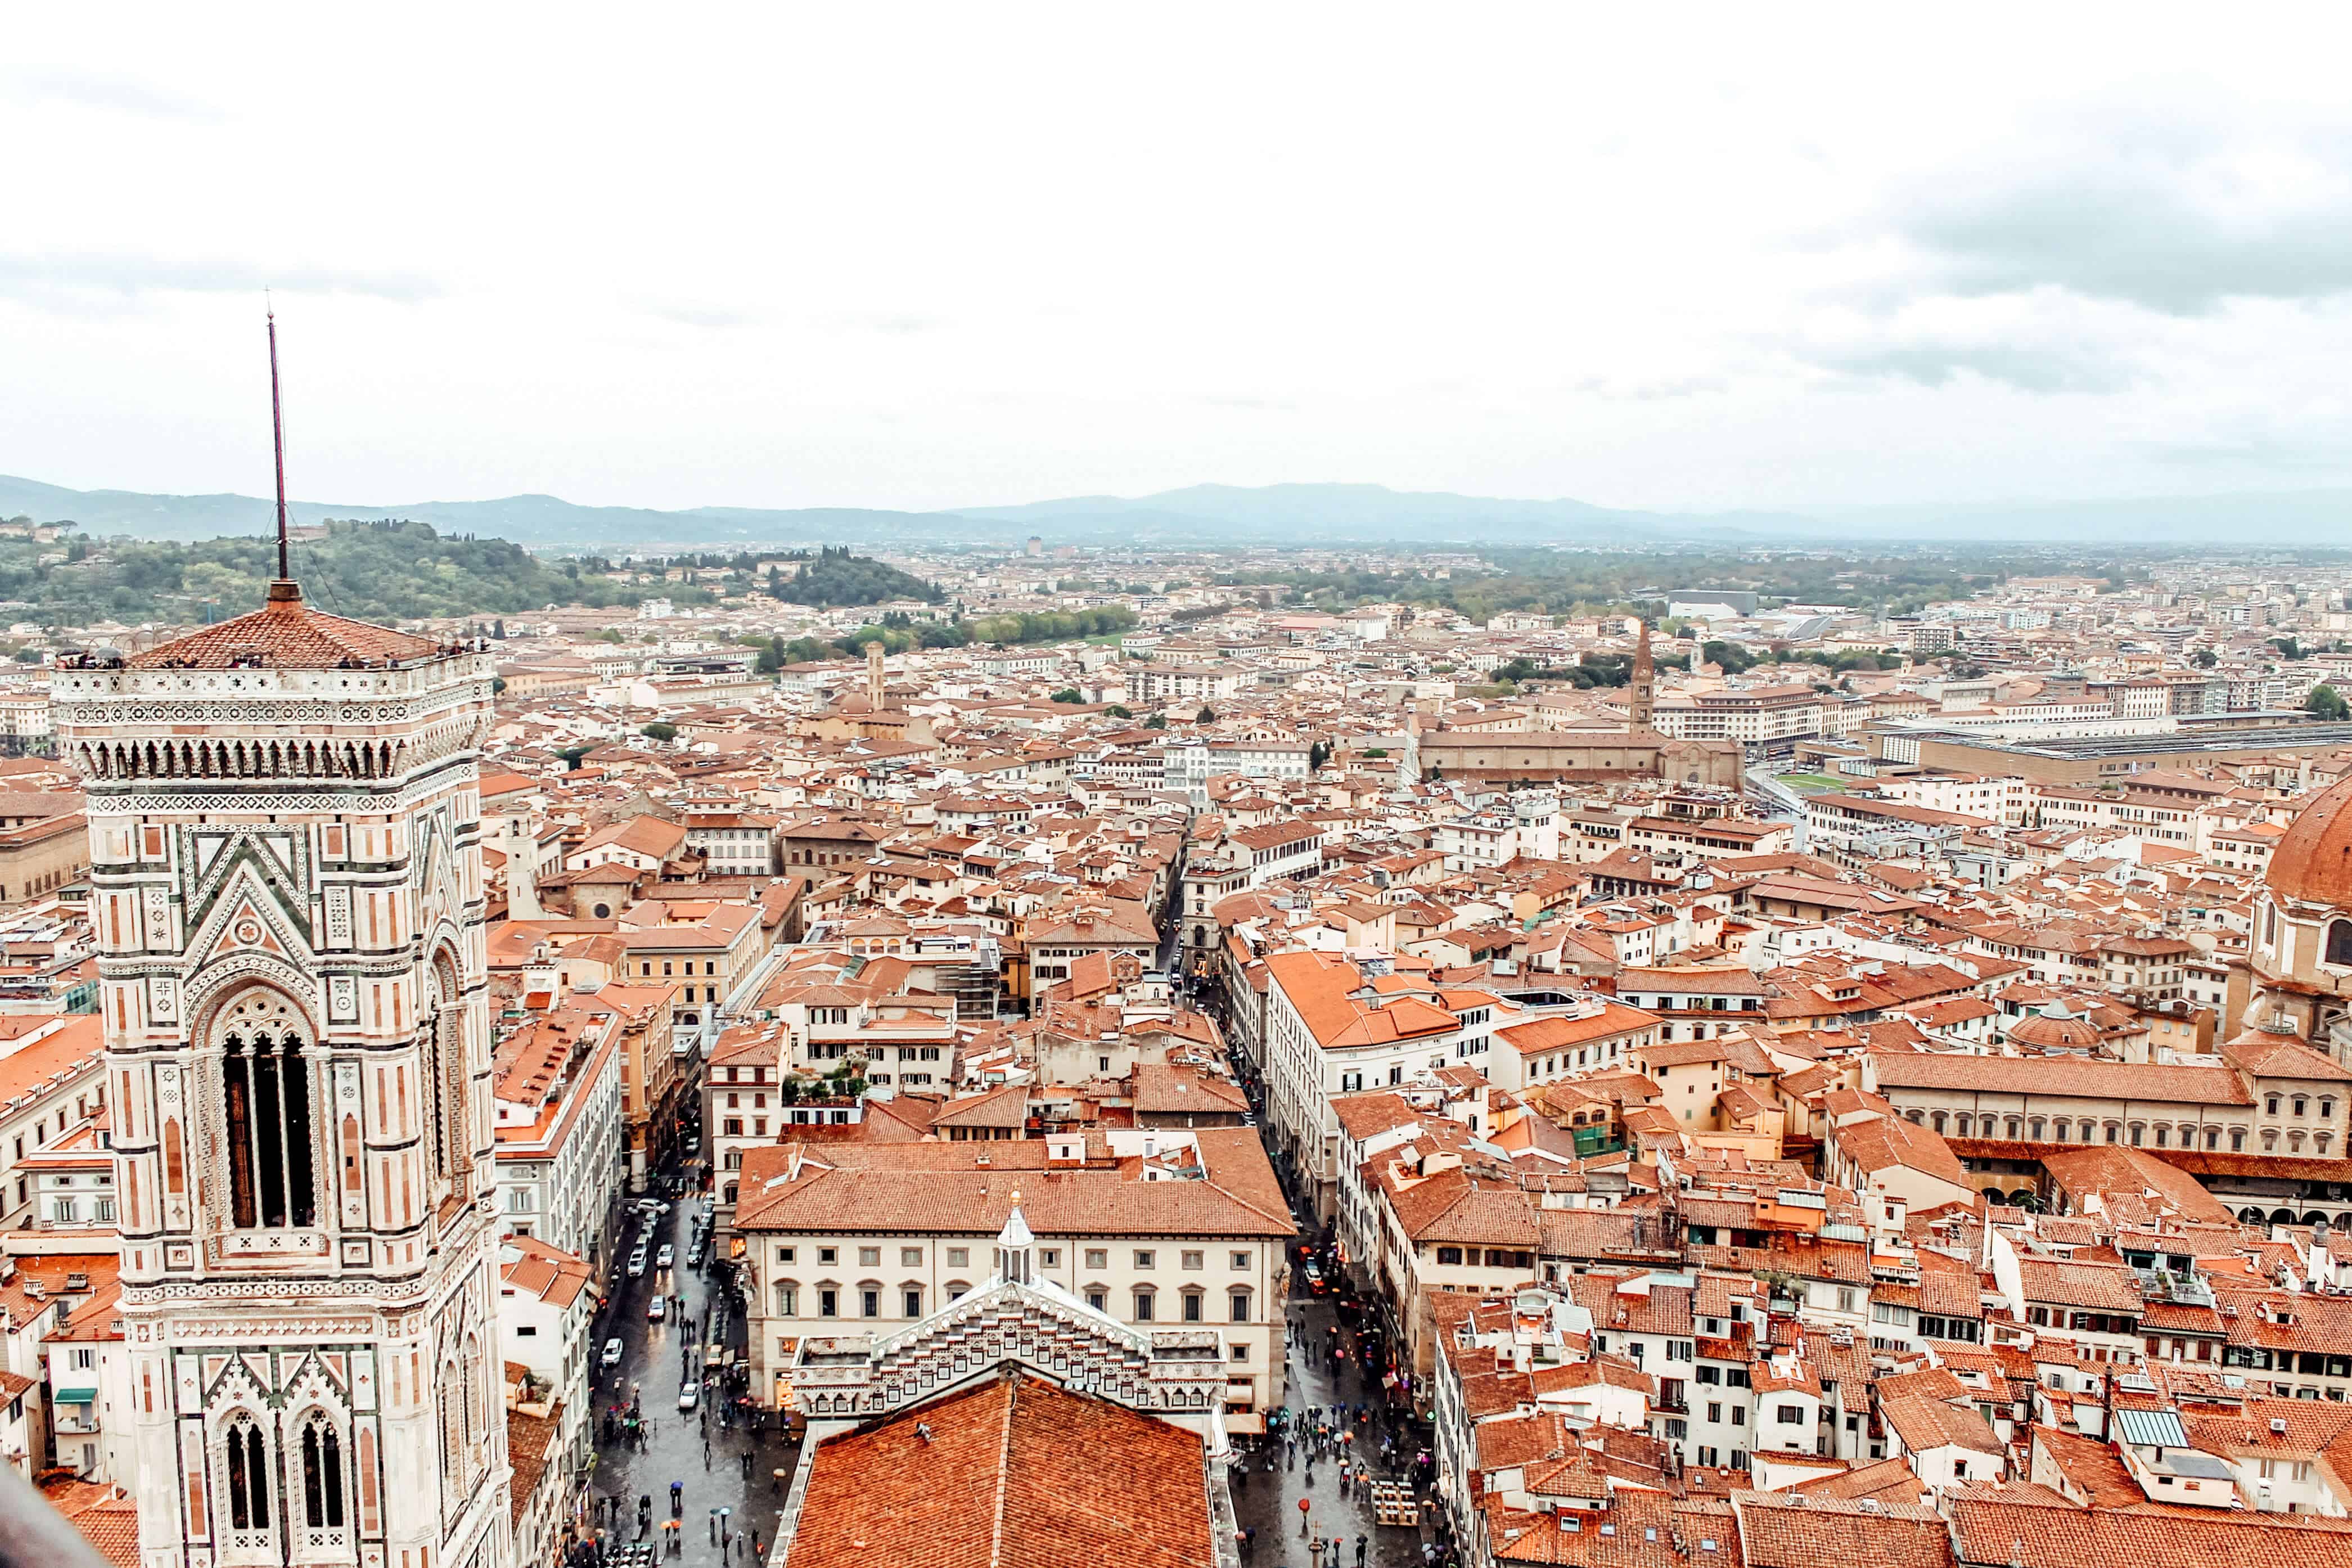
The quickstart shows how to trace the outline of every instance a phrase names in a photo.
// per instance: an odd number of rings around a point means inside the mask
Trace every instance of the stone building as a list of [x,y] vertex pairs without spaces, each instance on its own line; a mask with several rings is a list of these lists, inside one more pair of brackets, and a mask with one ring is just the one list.
[[261,609],[123,659],[74,661],[55,676],[60,752],[84,773],[121,1241],[141,1561],[145,1568],[231,1568],[243,1563],[496,1564],[511,1561],[506,1429],[493,1313],[498,1282],[477,752],[489,721],[493,669],[488,654],[315,612],[281,579]]

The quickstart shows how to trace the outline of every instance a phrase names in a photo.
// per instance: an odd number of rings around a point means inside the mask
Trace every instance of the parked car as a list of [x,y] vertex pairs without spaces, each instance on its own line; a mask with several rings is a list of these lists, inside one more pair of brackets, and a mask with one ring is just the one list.
[[607,1340],[604,1347],[601,1359],[601,1365],[605,1368],[610,1368],[618,1364],[623,1355],[623,1342],[617,1336]]
[[673,1246],[665,1243],[658,1249],[655,1260],[656,1268],[667,1270],[673,1266],[675,1254]]
[[632,1253],[627,1262],[626,1273],[632,1278],[641,1277],[645,1271],[647,1262],[647,1253],[641,1244]]

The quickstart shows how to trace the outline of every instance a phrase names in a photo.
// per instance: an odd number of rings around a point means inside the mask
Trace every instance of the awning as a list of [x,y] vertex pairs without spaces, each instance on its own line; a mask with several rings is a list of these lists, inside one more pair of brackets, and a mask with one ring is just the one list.
[[97,1391],[93,1388],[67,1388],[59,1390],[56,1396],[57,1402],[62,1404],[94,1404]]

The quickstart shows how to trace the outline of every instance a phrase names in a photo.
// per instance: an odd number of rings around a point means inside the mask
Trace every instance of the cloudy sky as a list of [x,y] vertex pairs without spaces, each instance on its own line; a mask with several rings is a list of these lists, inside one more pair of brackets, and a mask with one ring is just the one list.
[[269,482],[261,291],[275,290],[289,384],[291,488],[313,500],[383,503],[547,491],[585,503],[944,506],[1199,483],[1334,479],[1675,509],[2119,495],[2352,483],[2345,367],[2352,362],[2352,108],[2343,13],[2270,7],[1742,7],[1628,25],[1591,7],[1095,5],[677,8],[44,8],[14,14],[0,61],[0,471],[80,488],[264,493]]

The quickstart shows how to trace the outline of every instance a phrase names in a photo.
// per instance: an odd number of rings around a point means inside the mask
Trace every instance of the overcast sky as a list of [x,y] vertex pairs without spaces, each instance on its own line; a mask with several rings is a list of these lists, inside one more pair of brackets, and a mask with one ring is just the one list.
[[2262,8],[1746,7],[1631,25],[1594,6],[961,5],[432,9],[47,6],[11,13],[0,79],[0,470],[79,488],[266,493],[270,480],[261,289],[275,289],[288,388],[290,488],[311,500],[381,503],[545,491],[590,503],[945,506],[1187,485],[1331,479],[1674,509],[2115,495],[2352,483],[2345,384],[2352,352],[2352,105],[2342,13]]

